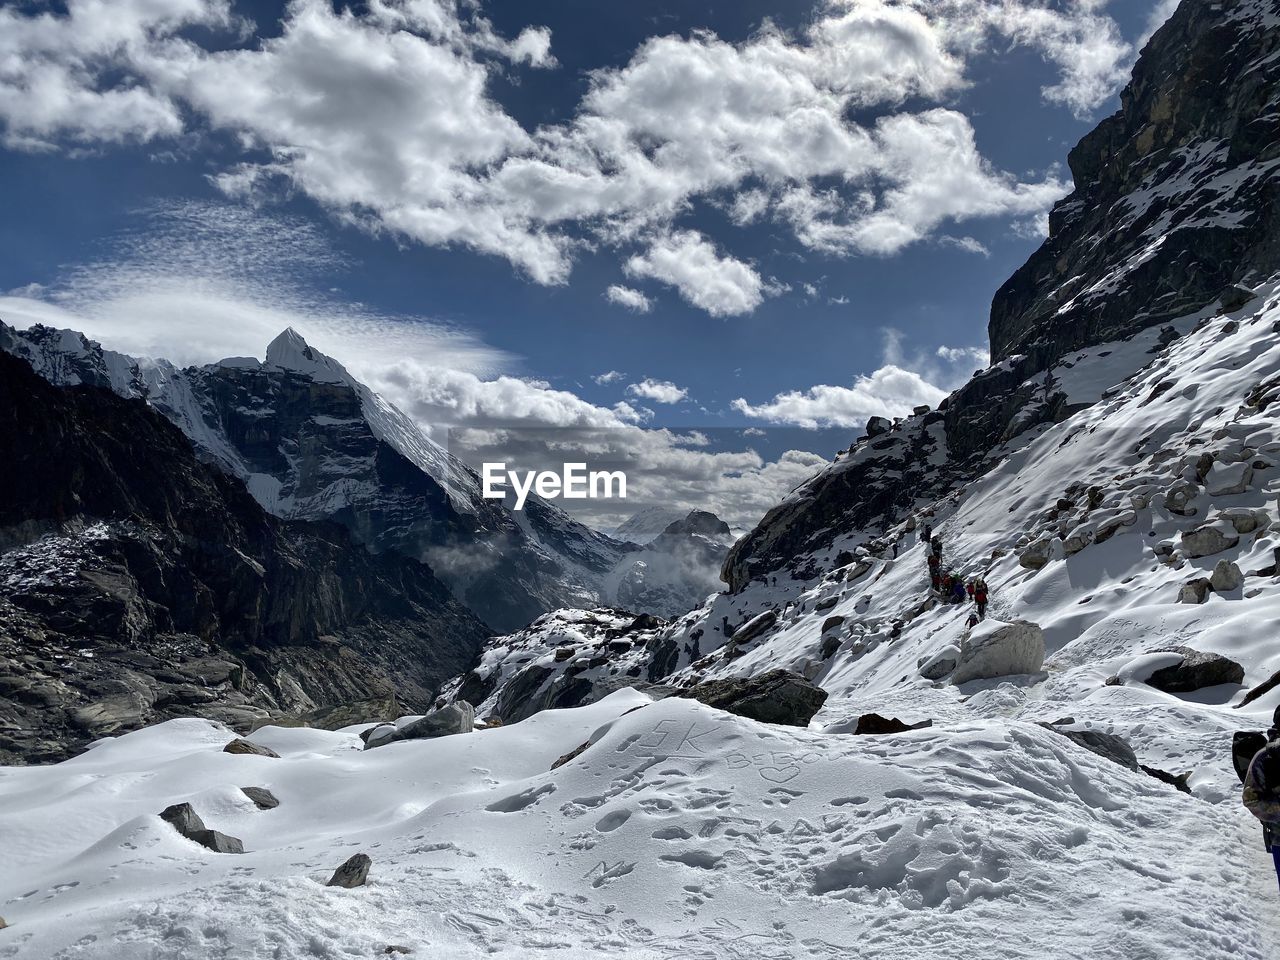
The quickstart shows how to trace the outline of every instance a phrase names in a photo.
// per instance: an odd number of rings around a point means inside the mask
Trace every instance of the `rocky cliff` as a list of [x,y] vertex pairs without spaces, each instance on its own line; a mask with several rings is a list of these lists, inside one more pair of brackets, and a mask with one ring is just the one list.
[[204,716],[243,726],[268,715],[393,694],[404,703],[425,706],[440,682],[469,665],[488,631],[421,563],[393,554],[373,556],[337,525],[283,521],[266,513],[239,481],[200,461],[186,436],[142,401],[125,399],[101,386],[54,387],[19,358],[0,354],[0,548],[0,762],[36,762],[61,757],[93,739],[173,716]]

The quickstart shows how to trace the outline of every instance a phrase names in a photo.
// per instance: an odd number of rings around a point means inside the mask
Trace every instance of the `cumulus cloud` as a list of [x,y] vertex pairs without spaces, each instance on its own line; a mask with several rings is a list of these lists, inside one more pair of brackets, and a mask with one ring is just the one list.
[[632,288],[620,285],[611,285],[606,289],[605,298],[609,301],[638,313],[648,313],[652,307],[651,299],[641,292]]
[[592,377],[592,380],[599,385],[605,385],[625,378],[626,374],[616,370],[611,370],[606,372]]
[[633,275],[672,285],[686,301],[719,317],[751,312],[774,289],[751,265],[679,226],[679,219],[700,203],[723,205],[738,225],[770,219],[811,248],[834,254],[890,254],[930,236],[946,224],[982,217],[1028,218],[1045,208],[1067,188],[1053,175],[1025,182],[992,166],[977,150],[968,118],[946,104],[965,86],[968,63],[996,46],[1025,46],[1053,65],[1058,74],[1044,96],[1079,112],[1096,109],[1119,85],[1132,52],[1094,0],[831,0],[795,34],[766,24],[748,39],[732,44],[706,31],[647,39],[622,66],[595,71],[575,111],[564,121],[526,130],[495,101],[489,87],[495,71],[555,67],[551,33],[535,24],[506,39],[465,0],[381,0],[337,8],[328,0],[293,0],[276,30],[261,37],[235,16],[228,0],[121,1],[68,0],[65,14],[0,9],[0,129],[8,145],[31,148],[171,139],[195,130],[225,135],[231,162],[212,173],[213,181],[229,194],[259,196],[278,185],[305,195],[350,224],[432,246],[459,246],[505,258],[536,283],[565,283],[577,251],[586,245],[614,249]]
[[758,306],[769,291],[761,277],[751,265],[732,257],[719,255],[711,243],[695,231],[684,231],[657,238],[645,253],[633,256],[626,263],[625,270],[631,276],[655,279],[674,287],[685,301],[716,317],[734,316],[750,312]]
[[665,404],[673,404],[688,398],[688,391],[669,381],[661,381],[647,378],[640,382],[630,384],[627,389],[629,395]]

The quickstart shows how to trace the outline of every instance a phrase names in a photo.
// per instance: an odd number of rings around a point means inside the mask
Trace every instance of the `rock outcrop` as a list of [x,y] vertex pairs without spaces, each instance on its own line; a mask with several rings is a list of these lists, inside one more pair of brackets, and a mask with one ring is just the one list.
[[973,680],[1039,673],[1043,665],[1045,656],[1045,643],[1043,633],[1039,626],[1028,621],[1018,620],[1010,623],[988,620],[974,628],[961,645],[958,663],[951,677],[952,683],[959,684]]
[[708,682],[675,692],[674,696],[695,699],[704,704],[733,714],[762,722],[805,727],[827,699],[827,693],[800,676],[783,670],[774,670],[754,677],[725,679]]
[[238,480],[199,460],[186,436],[147,405],[95,386],[55,387],[24,362],[0,350],[0,545],[0,762],[44,762],[65,757],[91,740],[176,716],[205,716],[245,730],[269,715],[394,694],[410,707],[427,708],[439,683],[469,666],[488,631],[422,564],[395,554],[371,555],[338,526],[283,521],[267,514]]
[[1244,669],[1239,663],[1218,654],[1200,651],[1184,646],[1178,646],[1167,652],[1180,654],[1182,658],[1179,663],[1156,670],[1147,679],[1148,685],[1169,693],[1183,693],[1221,684],[1242,684],[1244,679]]

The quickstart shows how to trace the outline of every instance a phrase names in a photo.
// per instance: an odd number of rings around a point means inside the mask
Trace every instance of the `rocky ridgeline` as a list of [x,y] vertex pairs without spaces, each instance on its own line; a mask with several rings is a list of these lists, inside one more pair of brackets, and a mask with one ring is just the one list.
[[1146,48],[1118,112],[1072,151],[1076,191],[1053,212],[1051,238],[994,298],[991,325],[994,363],[938,406],[891,423],[877,417],[850,449],[771,511],[728,555],[721,575],[729,590],[668,623],[654,624],[613,610],[561,611],[488,645],[478,668],[446,689],[446,698],[464,688],[487,709],[516,713],[582,702],[625,681],[677,687],[784,666],[812,679],[857,673],[878,660],[910,662],[904,681],[927,663],[939,679],[953,678],[959,660],[941,670],[938,654],[965,648],[964,630],[922,585],[924,569],[904,571],[897,557],[915,546],[926,522],[951,546],[947,561],[966,576],[985,575],[996,587],[994,616],[1002,618],[1002,593],[1033,593],[1032,580],[1063,562],[1100,570],[1148,562],[1114,586],[1162,603],[1253,596],[1276,571],[1276,461],[1280,448],[1273,407],[1280,395],[1280,359],[1272,348],[1280,321],[1280,233],[1275,192],[1280,153],[1277,125],[1280,27],[1266,2],[1239,0],[1212,4],[1184,3]]
[[0,723],[0,762],[39,762],[63,758],[94,739],[172,717],[202,715],[244,728],[271,714],[298,713],[343,702],[396,695],[407,705],[427,704],[439,683],[469,665],[488,631],[422,564],[393,554],[371,555],[338,526],[282,521],[265,513],[240,482],[199,461],[184,435],[145,404],[96,387],[56,388],[16,357],[0,352],[0,496]]
[[0,349],[25,359],[53,384],[103,386],[129,398],[143,398],[185,432],[202,458],[241,480],[269,513],[285,519],[334,521],[375,552],[392,551],[428,564],[476,614],[496,629],[512,629],[555,607],[601,602],[605,577],[636,547],[591,530],[543,499],[530,497],[521,522],[500,502],[481,497],[479,476],[425,435],[415,423],[349,374],[340,363],[309,346],[296,332],[287,329],[268,346],[266,359],[232,358],[217,363],[180,369],[165,360],[141,360],[108,350],[75,332],[38,326],[19,331],[0,324]]

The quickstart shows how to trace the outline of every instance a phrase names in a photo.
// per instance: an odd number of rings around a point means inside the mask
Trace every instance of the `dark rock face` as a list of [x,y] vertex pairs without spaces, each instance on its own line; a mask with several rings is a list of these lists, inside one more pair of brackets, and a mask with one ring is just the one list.
[[359,853],[354,855],[342,864],[335,872],[326,885],[350,888],[361,886],[366,883],[371,866],[371,859],[367,854]]
[[828,694],[801,676],[784,670],[774,670],[755,677],[711,681],[674,692],[673,696],[694,699],[709,706],[737,715],[762,722],[805,727],[826,701]]
[[263,810],[273,809],[279,806],[280,802],[271,791],[262,787],[251,786],[239,788],[252,801],[258,809]]
[[1057,205],[1050,219],[1051,237],[994,296],[990,324],[993,363],[929,413],[917,414],[896,425],[876,420],[851,450],[776,507],[728,554],[721,576],[735,594],[753,578],[786,569],[803,579],[807,555],[825,549],[841,531],[885,529],[907,517],[918,499],[934,499],[973,478],[1003,443],[1040,424],[1061,422],[1076,411],[1054,375],[1054,365],[1072,351],[1121,338],[1220,301],[1224,309],[1238,309],[1249,295],[1238,286],[1259,283],[1280,268],[1280,51],[1273,0],[1185,1],[1148,44],[1122,97],[1122,109],[1082,140],[1069,156],[1076,190]]
[[538,497],[528,500],[521,523],[500,501],[483,499],[476,473],[421,434],[411,422],[354,379],[336,362],[310,347],[290,329],[269,345],[265,364],[249,357],[180,370],[165,361],[141,361],[107,350],[78,334],[41,327],[16,332],[0,323],[0,350],[26,358],[52,383],[103,386],[129,398],[145,398],[193,440],[199,457],[244,480],[267,512],[287,520],[331,521],[346,528],[352,539],[377,553],[392,551],[428,564],[464,603],[495,629],[513,630],[555,607],[592,605],[601,599],[601,580],[634,545],[620,543],[571,519],[565,512]]
[[1217,4],[1186,0],[1151,39],[1121,97],[1122,109],[1086,136],[1068,156],[1076,190],[1054,207],[1047,242],[998,292],[992,307],[990,338],[995,362],[1021,353],[1048,360],[1082,346],[1108,341],[1231,296],[1236,282],[1263,278],[1280,265],[1280,66],[1280,32],[1266,20],[1274,17],[1274,5],[1263,0],[1226,0]]
[[860,717],[854,730],[854,735],[878,735],[898,733],[927,728],[932,726],[932,720],[927,720],[912,724],[908,724],[896,718],[888,718],[875,713],[868,713]]
[[1183,645],[1168,651],[1181,654],[1183,658],[1180,664],[1163,668],[1153,672],[1147,681],[1148,685],[1169,693],[1191,692],[1206,687],[1222,684],[1242,684],[1244,680],[1244,667],[1230,659],[1217,654],[1198,651]]
[[95,387],[56,388],[20,359],[0,354],[0,514],[0,751],[0,763],[44,762],[64,758],[92,739],[177,716],[205,716],[246,730],[256,718],[395,693],[410,707],[426,708],[440,683],[468,667],[489,631],[422,564],[393,554],[372,556],[335,525],[284,522],[266,514],[240,482],[199,461],[185,435],[147,405]]

